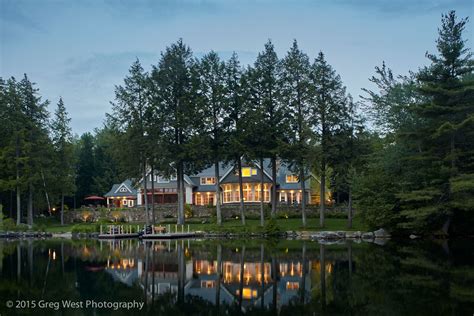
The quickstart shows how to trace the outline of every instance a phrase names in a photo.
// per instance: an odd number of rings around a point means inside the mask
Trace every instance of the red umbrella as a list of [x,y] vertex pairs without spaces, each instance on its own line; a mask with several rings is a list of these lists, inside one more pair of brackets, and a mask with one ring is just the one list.
[[102,197],[96,196],[89,196],[85,198],[83,199],[85,200],[106,200]]

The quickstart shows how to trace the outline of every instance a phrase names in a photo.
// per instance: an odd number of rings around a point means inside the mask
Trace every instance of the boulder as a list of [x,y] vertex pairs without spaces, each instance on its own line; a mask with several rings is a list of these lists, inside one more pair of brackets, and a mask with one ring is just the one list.
[[345,238],[352,239],[357,239],[361,237],[361,232],[359,231],[348,231],[347,233],[346,231],[346,235]]
[[372,232],[366,232],[361,234],[363,235],[361,236],[362,240],[367,241],[371,241],[369,242],[373,241],[374,237],[374,233]]
[[374,240],[374,242],[375,244],[383,246],[384,245],[388,242],[388,238],[377,238],[377,236]]
[[390,234],[385,230],[382,228],[380,229],[379,229],[375,231],[374,232],[374,236],[377,238],[390,238]]

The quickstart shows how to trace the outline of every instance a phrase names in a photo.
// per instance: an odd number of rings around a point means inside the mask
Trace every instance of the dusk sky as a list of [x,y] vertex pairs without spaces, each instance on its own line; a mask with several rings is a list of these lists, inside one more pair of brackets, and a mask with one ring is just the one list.
[[[435,41],[442,14],[454,8],[459,17],[472,17],[473,0],[353,0],[314,1],[238,0],[233,1],[201,0],[155,1],[151,0],[126,1],[98,0],[60,1],[56,0],[0,0],[0,77],[7,78],[13,76],[20,80],[25,72],[39,89],[42,97],[51,100],[50,111],[54,111],[58,98],[62,96],[72,119],[73,132],[79,134],[100,127],[114,97],[114,86],[121,84],[132,62],[138,57],[147,71],[158,62],[161,50],[181,37],[192,48],[196,58],[213,49],[226,59],[233,51],[237,52],[243,64],[252,63],[268,38],[273,41],[279,57],[284,57],[293,40],[297,39],[300,46],[313,60],[321,49],[331,64],[341,76],[350,93],[357,99],[362,87],[371,87],[368,78],[374,74],[374,67],[384,62],[398,74],[403,74],[427,64],[426,51],[435,52]],[[474,21],[470,21],[465,34],[472,49]]]

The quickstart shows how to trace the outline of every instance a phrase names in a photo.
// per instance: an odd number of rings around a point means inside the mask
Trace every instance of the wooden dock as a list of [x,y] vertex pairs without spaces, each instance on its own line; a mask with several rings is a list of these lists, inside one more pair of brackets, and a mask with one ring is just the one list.
[[136,233],[124,233],[122,234],[99,234],[98,238],[101,239],[110,240],[119,239],[123,239],[138,238],[140,234]]
[[136,230],[134,233],[134,227],[130,225],[126,226],[122,225],[109,225],[105,227],[105,231],[102,226],[101,224],[100,229],[100,233],[98,237],[100,239],[114,240],[117,239],[125,239],[138,238],[139,236],[139,231],[140,227],[138,225]]
[[174,233],[172,230],[172,226],[167,224],[167,227],[161,225],[157,226],[152,225],[151,229],[151,233],[145,233],[140,237],[145,240],[154,239],[162,239],[162,240],[191,238],[196,236],[196,232],[190,232],[190,228],[188,224],[186,232],[183,225],[174,225]]
[[196,236],[196,232],[177,232],[173,233],[169,233],[149,234],[145,234],[140,237],[145,240],[154,239],[165,239],[163,240],[172,239],[180,239],[191,238]]

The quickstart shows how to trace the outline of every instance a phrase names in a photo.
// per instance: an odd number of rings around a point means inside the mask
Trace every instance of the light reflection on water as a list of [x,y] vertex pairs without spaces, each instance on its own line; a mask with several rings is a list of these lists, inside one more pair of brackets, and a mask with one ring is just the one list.
[[[135,240],[113,241],[79,240],[50,240],[46,241],[0,241],[0,297],[2,301],[31,300],[59,301],[67,299],[77,301],[92,299],[99,301],[136,301],[146,303],[141,311],[134,310],[133,314],[173,315],[262,314],[296,315],[301,314],[400,314],[435,315],[468,314],[474,312],[474,260],[469,240],[434,242],[417,241],[408,243],[390,242],[383,246],[365,243],[357,244],[350,242],[334,245],[325,245],[309,241],[265,240],[183,240],[144,242]],[[62,309],[56,310],[46,309],[14,310],[23,313],[70,315],[93,314],[131,314],[126,310],[89,309],[80,310]],[[0,303],[0,315],[10,315],[13,310]]]

